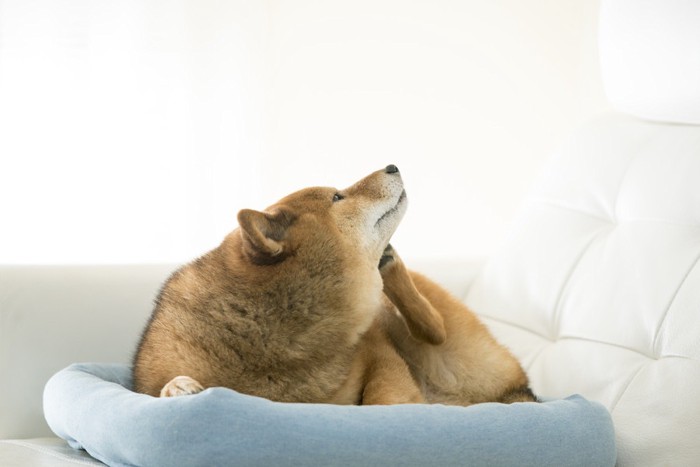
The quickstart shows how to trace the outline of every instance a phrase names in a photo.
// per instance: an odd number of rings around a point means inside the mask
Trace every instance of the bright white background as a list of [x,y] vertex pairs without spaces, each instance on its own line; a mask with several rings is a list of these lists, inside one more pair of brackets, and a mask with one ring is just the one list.
[[245,207],[262,209],[289,192],[310,185],[346,186],[372,171],[394,162],[403,172],[411,205],[393,243],[407,258],[488,256],[497,246],[545,159],[579,123],[608,108],[600,82],[596,46],[598,0],[376,0],[330,1],[0,0],[0,263],[108,263],[185,261],[215,246],[236,224],[236,212]]

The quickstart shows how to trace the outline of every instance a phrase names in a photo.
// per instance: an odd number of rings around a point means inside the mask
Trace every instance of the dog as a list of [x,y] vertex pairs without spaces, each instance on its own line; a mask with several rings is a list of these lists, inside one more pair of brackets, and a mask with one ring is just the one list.
[[133,360],[134,390],[142,393],[164,397],[194,394],[210,387],[221,386],[276,401],[345,404],[436,403],[466,405],[490,401],[509,403],[535,400],[522,367],[466,306],[428,278],[408,270],[389,242],[407,208],[407,197],[399,169],[391,164],[343,190],[319,187],[301,189],[262,211],[243,209],[237,215],[239,225],[218,247],[173,273],[162,287],[149,320],[143,332]]

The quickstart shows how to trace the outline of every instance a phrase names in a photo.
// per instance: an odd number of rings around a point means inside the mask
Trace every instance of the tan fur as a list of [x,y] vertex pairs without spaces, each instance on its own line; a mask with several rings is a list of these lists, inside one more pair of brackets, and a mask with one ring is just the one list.
[[[529,389],[527,376],[515,358],[495,340],[487,329],[468,308],[442,288],[421,274],[409,271],[391,248],[388,253],[393,258],[382,270],[386,295],[402,313],[382,313],[382,327],[390,337],[398,352],[408,364],[427,402],[460,405],[492,401],[503,402],[534,401],[535,397]],[[439,313],[447,337],[442,345],[432,345],[424,340],[414,338],[409,316],[418,316],[422,319]],[[412,307],[411,313],[405,312]]]
[[386,247],[407,206],[400,174],[390,166],[341,191],[330,188],[312,188],[296,192],[262,212],[244,209],[238,214],[239,227],[226,237],[220,246],[174,273],[163,287],[134,359],[135,390],[156,396],[175,396],[195,393],[207,387],[222,386],[278,401],[379,404],[431,402],[465,405],[488,400],[509,402],[533,399],[527,388],[527,378],[517,362],[489,333],[471,312],[434,283],[416,273],[409,273],[391,247]]

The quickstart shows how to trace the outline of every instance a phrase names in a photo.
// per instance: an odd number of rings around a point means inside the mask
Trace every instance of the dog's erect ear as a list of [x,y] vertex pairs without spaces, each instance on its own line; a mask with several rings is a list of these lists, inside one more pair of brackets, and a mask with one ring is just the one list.
[[238,221],[242,232],[244,252],[255,262],[261,264],[271,264],[281,261],[284,257],[286,245],[284,241],[287,231],[293,220],[291,214],[283,210],[278,210],[272,213],[262,212],[243,208],[238,214]]

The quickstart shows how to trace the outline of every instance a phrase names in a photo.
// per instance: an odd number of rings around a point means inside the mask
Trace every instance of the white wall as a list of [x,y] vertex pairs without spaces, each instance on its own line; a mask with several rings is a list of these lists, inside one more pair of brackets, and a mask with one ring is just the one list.
[[268,152],[264,161],[265,193],[274,193],[274,198],[306,184],[346,185],[373,170],[394,162],[403,173],[410,201],[409,210],[395,237],[394,245],[406,256],[423,257],[488,255],[497,245],[542,164],[561,140],[580,122],[607,108],[599,76],[596,46],[597,1],[585,0],[410,1],[394,0],[321,1],[299,0],[293,2],[277,1],[271,2]]
[[412,204],[394,242],[406,257],[486,255],[494,249],[543,161],[562,138],[581,121],[607,107],[598,75],[595,45],[597,0],[397,1],[241,1],[187,0],[177,3],[160,0],[2,0],[0,10],[0,263],[66,263],[183,261],[214,246],[235,224],[235,212],[244,207],[262,208],[290,191],[309,185],[345,185],[391,162],[403,171]]
[[3,0],[0,9],[0,263],[116,263],[177,261],[197,255],[220,241],[223,231],[234,228],[236,206],[259,202],[258,168],[263,130],[263,67],[267,35],[265,5],[257,2],[238,2],[142,0]]

